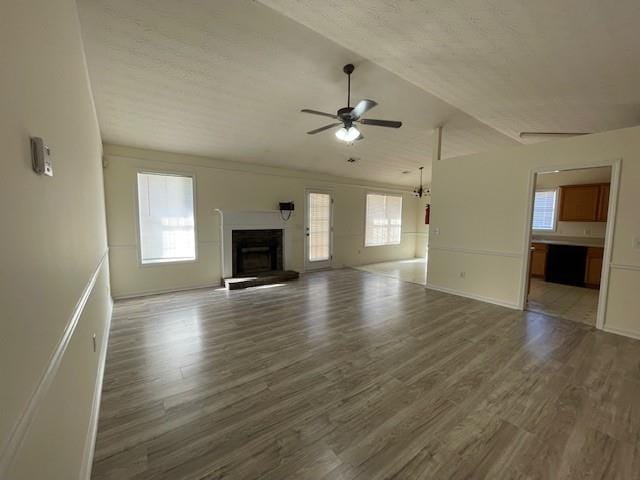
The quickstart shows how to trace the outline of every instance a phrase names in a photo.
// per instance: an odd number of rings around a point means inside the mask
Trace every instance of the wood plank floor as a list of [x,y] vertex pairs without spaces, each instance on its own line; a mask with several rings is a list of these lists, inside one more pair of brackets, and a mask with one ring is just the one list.
[[117,302],[110,337],[93,473],[93,479],[439,479],[640,479],[640,342],[594,330],[587,326],[530,312],[521,312],[428,290],[419,285],[361,271],[346,269],[304,275],[300,280],[280,286],[232,292],[208,289]]

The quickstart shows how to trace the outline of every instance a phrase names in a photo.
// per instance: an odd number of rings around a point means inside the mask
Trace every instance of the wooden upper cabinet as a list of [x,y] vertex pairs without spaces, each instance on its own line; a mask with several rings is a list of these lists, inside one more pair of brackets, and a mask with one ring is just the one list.
[[605,184],[600,186],[599,193],[599,197],[597,217],[597,221],[601,222],[605,222],[607,221],[609,201],[610,186],[609,184]]
[[[608,208],[608,194],[609,184],[588,184],[584,185],[574,185],[562,186],[560,189],[560,200],[559,221],[581,221],[585,222],[594,221],[606,221],[606,216]],[[607,199],[607,203],[603,205],[603,199]],[[606,187],[606,194],[604,191]]]

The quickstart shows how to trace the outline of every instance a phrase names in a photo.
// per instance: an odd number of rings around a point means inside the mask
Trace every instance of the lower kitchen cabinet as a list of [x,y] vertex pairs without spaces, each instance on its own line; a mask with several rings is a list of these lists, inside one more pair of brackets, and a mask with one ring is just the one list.
[[531,260],[530,274],[534,277],[543,278],[545,277],[546,266],[548,245],[541,243],[532,243]]
[[602,269],[604,249],[599,247],[589,247],[587,250],[587,254],[585,272],[585,283],[587,287],[597,288],[600,284]]

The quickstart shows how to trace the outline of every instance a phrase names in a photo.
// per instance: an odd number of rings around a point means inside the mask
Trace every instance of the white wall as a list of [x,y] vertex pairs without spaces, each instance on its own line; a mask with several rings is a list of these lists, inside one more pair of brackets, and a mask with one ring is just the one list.
[[[536,188],[557,188],[564,185],[573,185],[599,183],[609,183],[611,179],[611,167],[581,169],[540,174],[537,177],[536,184]],[[546,237],[572,237],[595,238],[604,239],[606,230],[606,222],[579,222],[573,221],[569,222],[561,221],[557,221],[556,231],[550,232],[537,232],[537,234]]]
[[[106,237],[100,138],[85,63],[75,2],[70,0],[3,1],[0,18],[0,142],[2,146],[2,172],[0,176],[0,222],[2,229],[0,252],[0,461],[0,479],[43,479],[79,479],[91,445],[91,418],[101,355],[111,308],[109,293],[108,270]],[[54,177],[37,176],[30,167],[29,135],[42,136],[53,150]],[[87,294],[84,310],[77,305],[94,275],[95,285]],[[94,353],[91,346],[93,333],[97,335],[98,351]]]
[[[117,297],[200,286],[219,285],[221,277],[220,258],[220,218],[214,209],[245,210],[275,210],[280,201],[295,201],[296,210],[291,219],[292,245],[292,268],[301,271],[304,267],[304,202],[305,188],[330,188],[334,195],[334,266],[355,265],[397,259],[413,258],[415,250],[417,199],[405,190],[403,197],[403,231],[401,245],[364,248],[365,195],[367,191],[398,191],[396,187],[360,184],[357,180],[215,159],[109,145],[105,145],[105,185],[112,285],[113,295]],[[143,266],[138,265],[138,242],[136,220],[136,173],[140,170],[182,172],[195,175],[198,242],[199,259],[196,263]]]
[[615,218],[614,235],[608,304],[605,319],[605,328],[616,332],[640,337],[640,248],[634,248],[634,238],[640,235],[640,216],[637,209],[640,204],[640,127],[525,146],[512,147],[485,153],[439,161],[434,164],[432,192],[433,206],[429,254],[428,283],[432,287],[514,307],[518,306],[523,285],[523,270],[527,253],[526,236],[530,226],[526,214],[530,198],[530,176],[532,169],[547,167],[551,170],[567,167],[589,166],[621,159],[621,181]]

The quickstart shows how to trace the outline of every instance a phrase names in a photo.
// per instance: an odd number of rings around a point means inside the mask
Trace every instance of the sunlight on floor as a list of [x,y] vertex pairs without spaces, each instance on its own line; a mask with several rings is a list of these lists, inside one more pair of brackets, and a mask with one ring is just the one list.
[[359,266],[354,268],[365,271],[379,274],[409,282],[426,285],[426,269],[427,263],[425,258],[415,258],[413,259],[401,260],[397,261],[378,263]]

